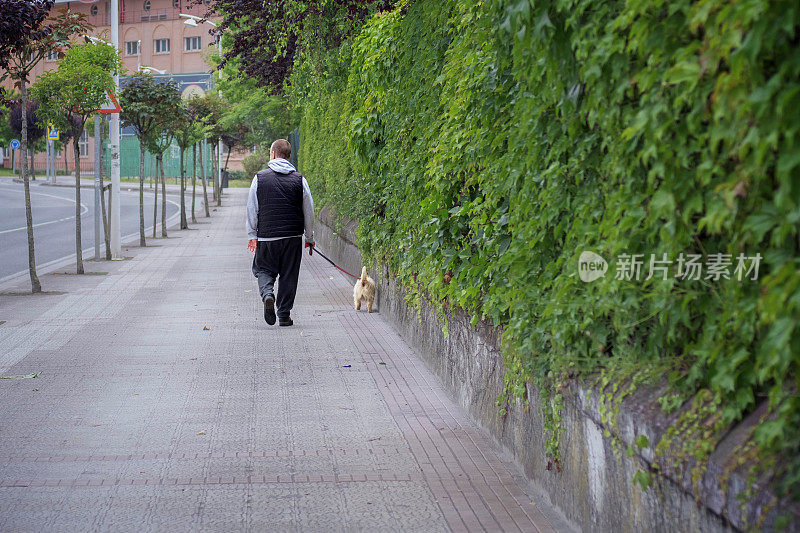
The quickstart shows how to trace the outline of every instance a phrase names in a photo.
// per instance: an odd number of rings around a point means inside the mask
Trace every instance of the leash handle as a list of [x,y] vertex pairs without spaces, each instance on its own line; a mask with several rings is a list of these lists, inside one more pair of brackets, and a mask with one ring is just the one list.
[[308,242],[307,243],[306,241],[304,246],[308,248],[308,253],[311,257],[314,246]]

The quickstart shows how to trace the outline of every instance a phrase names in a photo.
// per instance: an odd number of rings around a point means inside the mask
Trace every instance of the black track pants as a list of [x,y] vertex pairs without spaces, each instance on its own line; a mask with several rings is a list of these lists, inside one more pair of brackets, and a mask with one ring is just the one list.
[[290,237],[274,241],[258,241],[252,268],[252,272],[257,279],[262,301],[270,295],[275,296],[274,283],[279,279],[279,284],[276,297],[277,315],[279,319],[288,319],[295,300],[303,247],[301,237]]

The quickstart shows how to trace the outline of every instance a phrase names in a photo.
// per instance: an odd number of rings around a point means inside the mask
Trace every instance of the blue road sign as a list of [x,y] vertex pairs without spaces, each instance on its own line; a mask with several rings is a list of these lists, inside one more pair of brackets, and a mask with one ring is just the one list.
[[10,143],[10,148],[15,150],[20,148],[20,144],[19,140],[15,139],[13,139]]

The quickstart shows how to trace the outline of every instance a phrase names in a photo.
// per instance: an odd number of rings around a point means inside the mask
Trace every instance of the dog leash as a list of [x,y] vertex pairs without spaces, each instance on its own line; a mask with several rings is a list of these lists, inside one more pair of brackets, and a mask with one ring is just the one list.
[[312,255],[312,250],[316,249],[316,253],[324,259],[334,267],[342,272],[347,275],[355,279],[360,279],[360,276],[356,276],[348,272],[337,265],[314,246],[310,246],[307,242],[306,245],[309,249],[309,255]]

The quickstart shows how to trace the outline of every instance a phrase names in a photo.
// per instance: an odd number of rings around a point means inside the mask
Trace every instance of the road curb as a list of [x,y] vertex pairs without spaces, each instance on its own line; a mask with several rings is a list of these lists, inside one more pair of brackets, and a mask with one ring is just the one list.
[[[74,184],[51,183],[37,180],[35,183],[39,186],[50,187],[75,188]],[[121,184],[119,189],[122,191],[135,192],[139,191],[139,185]],[[94,189],[94,184],[88,184],[82,183],[80,187],[83,189]],[[180,189],[175,190],[173,189],[167,188],[167,194],[180,194]],[[14,178],[11,180],[15,183],[25,183],[20,178]],[[109,186],[111,182],[107,180],[104,180],[103,185],[105,187]],[[145,188],[144,192],[153,192],[153,189]],[[191,194],[190,189],[187,188],[186,193]]]

